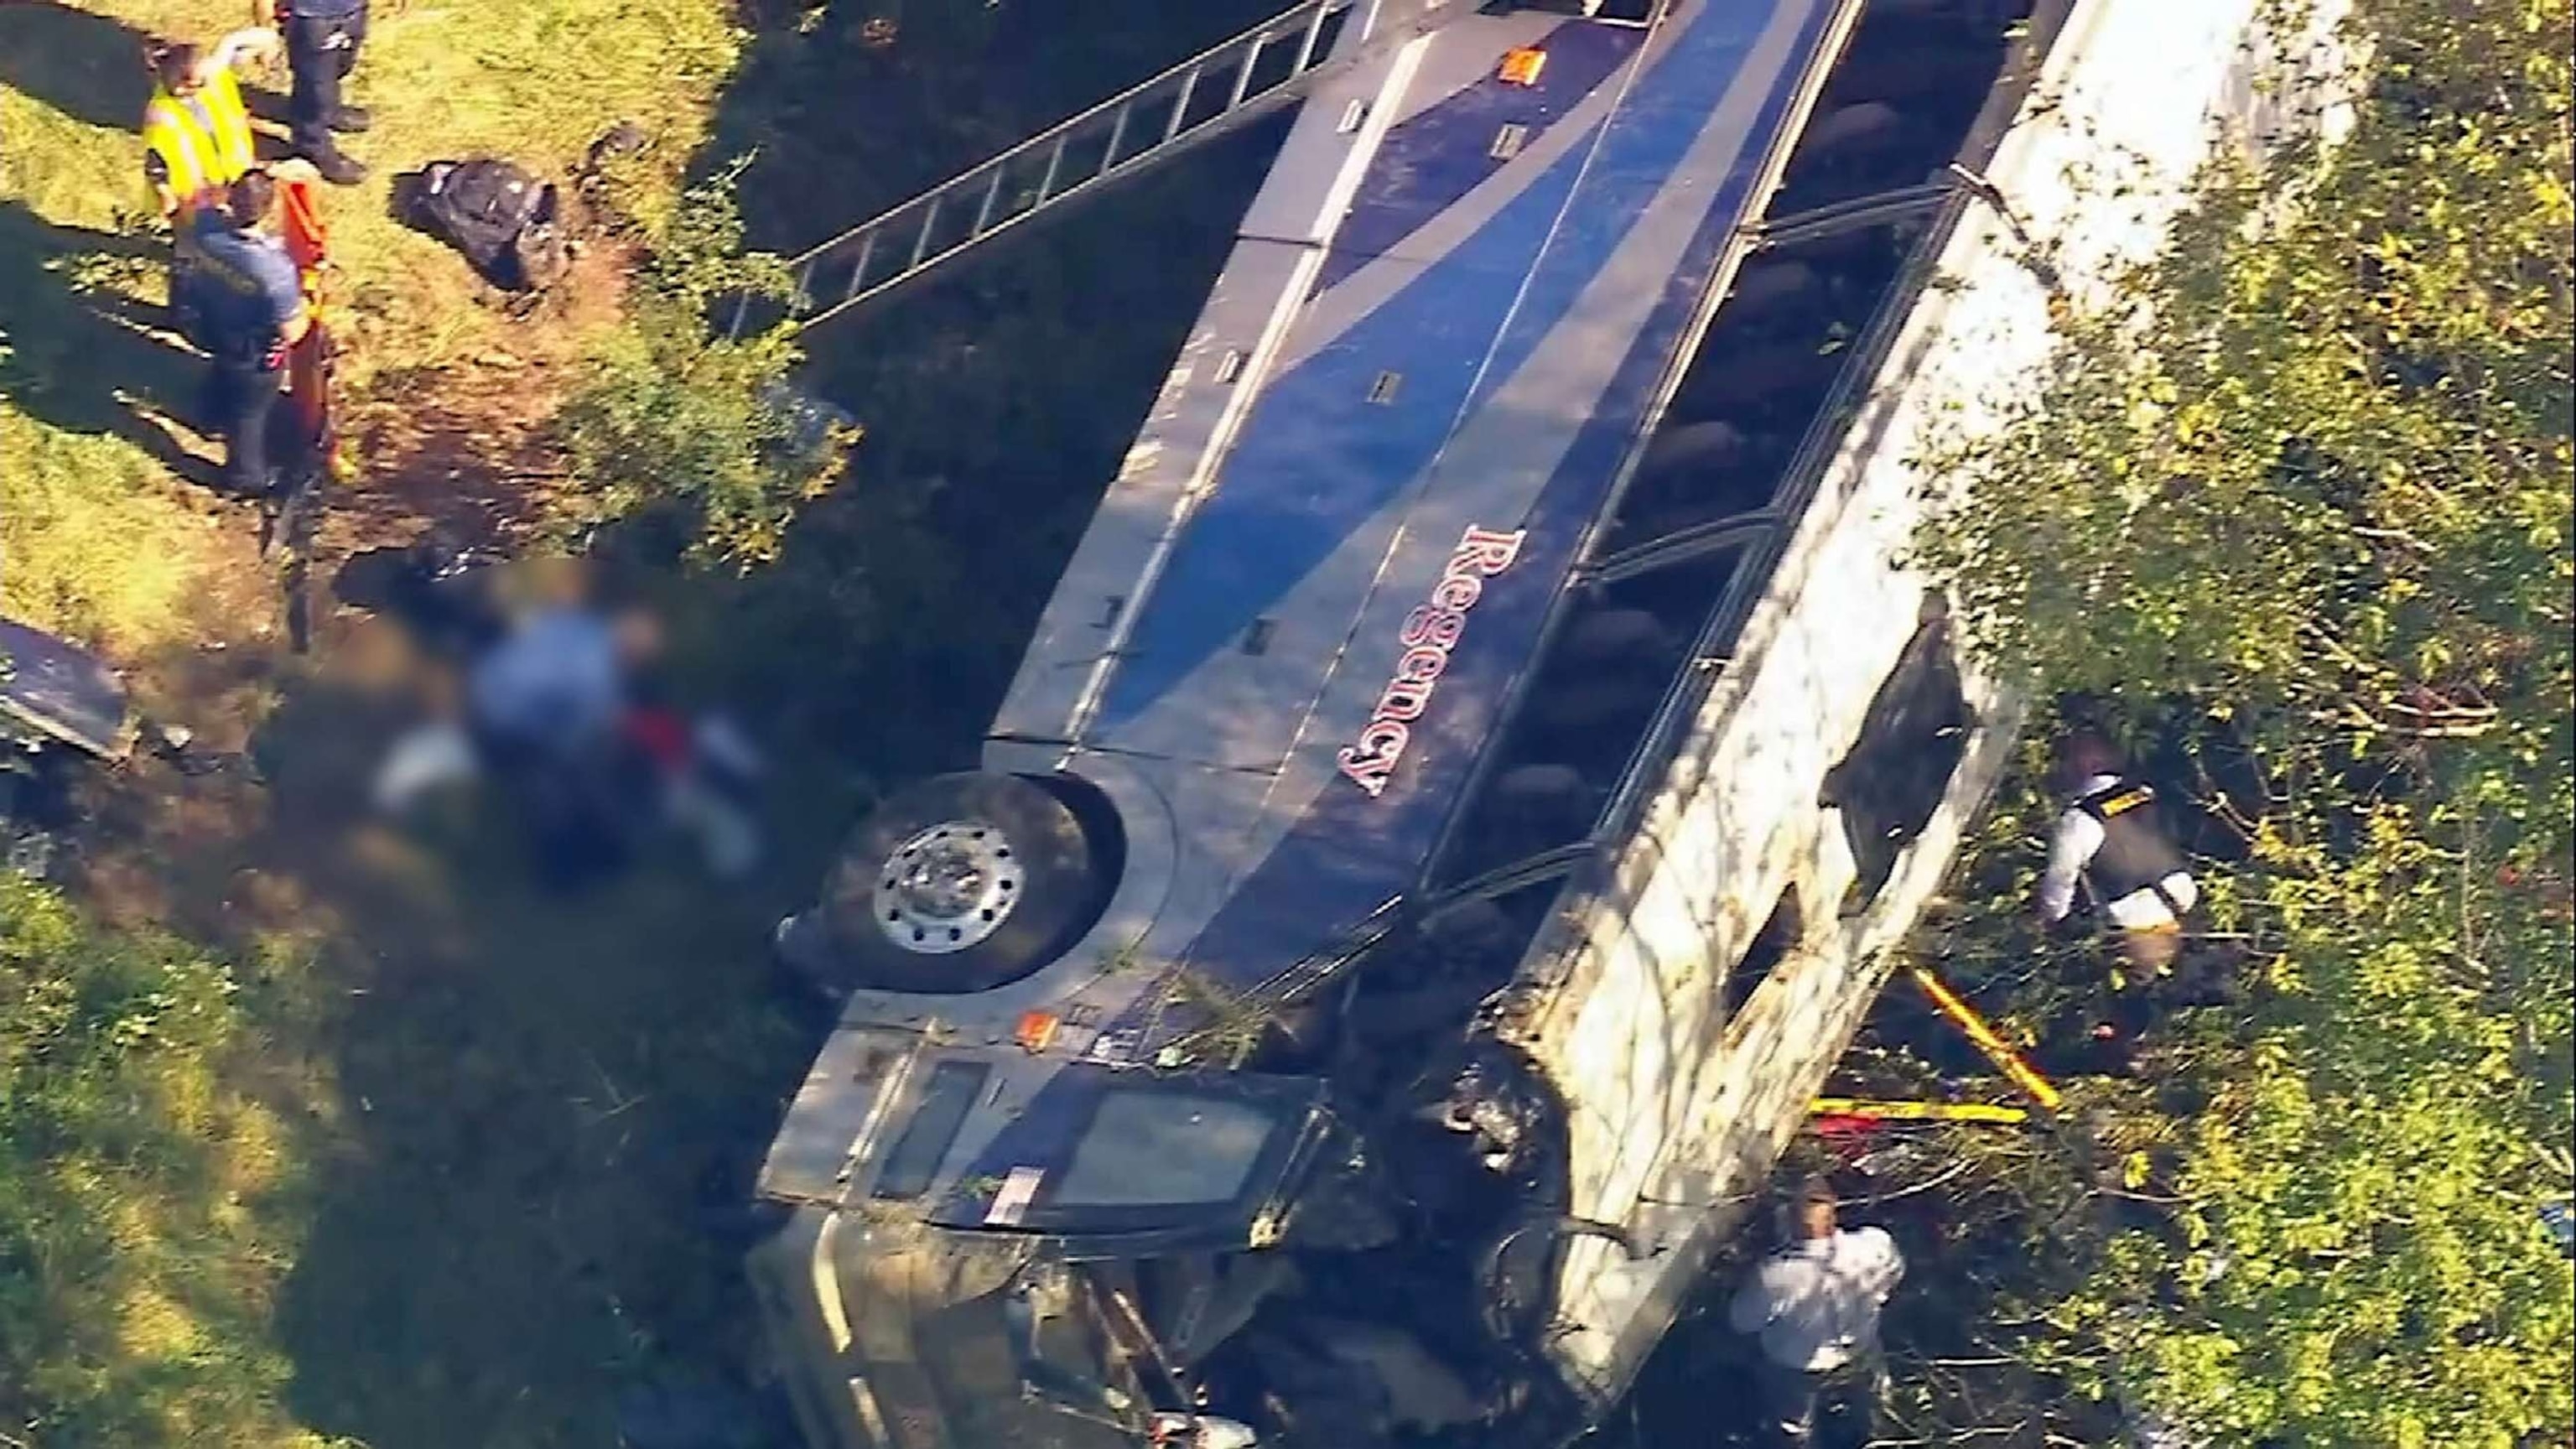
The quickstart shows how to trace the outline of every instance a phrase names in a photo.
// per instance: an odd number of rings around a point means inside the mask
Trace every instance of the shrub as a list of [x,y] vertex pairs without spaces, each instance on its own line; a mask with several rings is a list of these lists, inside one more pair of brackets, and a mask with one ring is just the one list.
[[586,377],[555,420],[571,474],[584,497],[578,523],[592,527],[654,507],[685,512],[700,556],[745,567],[773,559],[795,512],[837,480],[858,430],[796,393],[789,377],[802,358],[793,322],[777,320],[734,340],[724,334],[738,299],[774,306],[795,296],[795,281],[779,258],[742,250],[742,225],[732,190],[738,167],[686,192],[680,205],[655,227],[629,303],[629,318],[598,350]]
[[[2288,208],[2269,205],[2284,176],[2218,176],[2170,251],[2104,316],[2071,319],[2059,361],[1997,446],[1948,461],[1965,494],[1926,544],[1992,654],[2044,690],[2085,692],[2140,737],[2221,744],[2201,777],[2253,780],[2199,802],[2239,831],[2241,864],[2214,872],[2213,925],[2235,937],[2253,995],[2242,1009],[2187,1021],[2145,1065],[2154,1091],[2119,1098],[2110,1132],[2135,1148],[2118,1230],[2105,1212],[2060,1225],[2024,1268],[2022,1297],[2054,1330],[2042,1350],[2076,1387],[2153,1407],[2222,1444],[2509,1446],[2576,1433],[2576,1272],[2548,1241],[2538,1211],[2571,1189],[2566,1144],[2576,1129],[2576,941],[2568,903],[2576,811],[2570,471],[2576,330],[2569,0],[2466,6],[2435,0],[2360,0],[2380,72],[2351,136]],[[1998,897],[1964,943],[1994,964],[2035,950],[2004,892],[2030,874],[2019,831],[1990,831],[1979,880]]]

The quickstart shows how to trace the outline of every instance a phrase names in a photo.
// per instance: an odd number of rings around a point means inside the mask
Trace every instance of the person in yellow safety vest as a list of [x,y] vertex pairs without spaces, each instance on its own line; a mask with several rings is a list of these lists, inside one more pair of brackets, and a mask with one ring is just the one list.
[[235,74],[237,67],[254,56],[276,57],[283,45],[275,31],[254,26],[229,34],[209,50],[185,42],[164,46],[151,58],[157,84],[144,116],[145,171],[163,218],[175,222],[183,211],[223,195],[227,187],[256,164],[248,114]]

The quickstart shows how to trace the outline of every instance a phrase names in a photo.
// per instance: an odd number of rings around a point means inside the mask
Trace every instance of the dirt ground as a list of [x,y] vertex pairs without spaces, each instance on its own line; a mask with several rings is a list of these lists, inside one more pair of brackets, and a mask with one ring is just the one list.
[[[648,1380],[740,1379],[746,1347],[728,1224],[778,1105],[811,1047],[766,976],[765,928],[796,899],[850,800],[832,787],[781,791],[775,868],[742,886],[715,891],[686,860],[654,859],[636,876],[581,899],[550,898],[531,888],[511,830],[471,815],[428,840],[391,831],[362,810],[364,782],[401,710],[405,672],[384,627],[334,603],[329,578],[353,552],[408,540],[434,521],[469,542],[507,547],[543,515],[544,451],[536,437],[566,345],[552,329],[530,331],[522,347],[443,369],[404,400],[362,406],[352,429],[368,472],[331,501],[306,584],[317,622],[309,654],[288,648],[279,557],[258,554],[256,509],[220,502],[217,579],[194,636],[132,669],[139,704],[155,718],[187,725],[211,752],[247,751],[263,776],[189,776],[142,760],[109,783],[81,861],[80,891],[110,917],[163,924],[254,964],[273,1032],[262,1064],[311,1127],[311,1227],[276,1304],[280,1338],[297,1365],[296,1417],[378,1448],[611,1444],[617,1396]],[[608,306],[614,277],[585,275],[592,305]]]
[[[5,396],[47,451],[5,461],[60,470],[12,480],[66,508],[112,499],[99,556],[119,569],[156,555],[185,568],[183,587],[125,611],[71,615],[127,675],[143,714],[191,729],[208,753],[246,752],[261,773],[188,776],[147,757],[101,779],[70,884],[107,919],[167,926],[238,961],[261,1041],[238,1067],[299,1127],[301,1250],[277,1271],[274,1336],[293,1363],[292,1417],[378,1449],[617,1444],[621,1411],[641,1388],[742,1381],[748,1346],[733,1228],[753,1166],[812,1042],[767,978],[766,927],[803,892],[854,802],[837,769],[808,767],[788,748],[769,872],[718,891],[687,860],[661,859],[589,896],[557,899],[531,889],[511,831],[470,813],[427,839],[399,834],[366,817],[361,786],[400,710],[402,675],[382,628],[334,601],[328,581],[346,558],[441,526],[464,541],[514,551],[528,544],[559,482],[541,431],[589,337],[614,319],[628,255],[602,241],[534,315],[511,316],[444,251],[391,225],[376,209],[401,147],[471,143],[474,126],[408,132],[391,77],[369,73],[379,176],[360,192],[331,195],[347,366],[342,424],[361,469],[330,496],[303,583],[315,621],[309,651],[289,647],[286,557],[262,546],[262,510],[209,487],[215,449],[174,420],[192,372],[157,306],[154,246],[112,202],[130,171],[135,51],[147,27],[214,28],[170,5],[95,10],[13,0],[0,9],[0,120],[11,150],[0,173],[0,289],[7,292]],[[429,8],[392,4],[371,70],[436,41]]]
[[[738,1256],[747,1183],[819,1034],[774,984],[764,942],[777,914],[803,904],[839,835],[884,784],[968,762],[1038,610],[1194,313],[1277,132],[1260,128],[962,268],[956,279],[815,338],[807,382],[868,426],[847,481],[798,524],[780,561],[744,579],[671,568],[651,540],[628,541],[672,617],[684,690],[735,706],[773,753],[770,861],[751,881],[719,889],[676,852],[581,897],[535,890],[513,833],[489,810],[465,810],[405,834],[366,816],[361,785],[402,711],[406,674],[384,627],[333,601],[328,580],[345,559],[439,526],[469,543],[525,545],[560,481],[540,428],[591,332],[613,316],[623,256],[601,245],[538,315],[512,320],[441,254],[367,216],[350,223],[351,404],[343,418],[362,470],[330,498],[304,584],[314,620],[309,652],[289,647],[282,559],[260,551],[258,511],[183,481],[207,463],[192,437],[163,434],[207,559],[181,631],[127,664],[142,709],[256,761],[262,781],[140,762],[105,783],[79,886],[109,916],[167,924],[238,959],[267,1035],[251,1071],[305,1130],[307,1232],[274,1303],[297,1420],[377,1449],[609,1449],[649,1392],[716,1409],[699,1449],[772,1449],[764,1429],[730,1397],[759,1378]],[[1120,0],[1079,0],[1044,24],[981,2],[906,7],[894,47],[867,45],[854,24],[766,26],[708,122],[711,158],[761,148],[743,184],[756,242],[789,250],[1273,7],[1262,0],[1137,8]],[[148,0],[117,0],[118,21],[51,3],[0,0],[0,38],[78,44],[102,74]],[[63,252],[80,253],[116,235],[110,217],[61,236],[81,176],[12,176]],[[83,409],[57,405],[39,421],[149,442],[67,358]],[[420,56],[457,21],[443,6],[381,3]],[[110,304],[31,266],[50,306]],[[0,60],[0,105],[40,78]],[[53,75],[53,100],[109,114]]]
[[[784,560],[745,580],[647,565],[672,619],[684,691],[734,704],[773,753],[770,862],[750,881],[719,889],[676,851],[590,894],[556,898],[532,887],[513,831],[472,808],[406,835],[367,818],[361,786],[402,711],[405,671],[384,627],[334,601],[328,582],[343,560],[438,525],[465,541],[517,548],[534,534],[558,479],[540,428],[589,334],[613,315],[624,257],[603,244],[536,317],[509,319],[443,255],[366,213],[379,183],[345,197],[350,400],[342,421],[362,468],[329,499],[304,583],[314,623],[308,652],[289,647],[283,558],[260,550],[260,511],[204,487],[212,450],[149,406],[187,384],[148,306],[148,259],[88,193],[123,154],[90,165],[100,128],[120,124],[123,48],[174,7],[116,4],[115,13],[5,0],[0,29],[0,105],[64,134],[0,178],[0,208],[21,207],[28,246],[13,250],[0,213],[0,279],[45,309],[8,323],[42,389],[22,399],[38,426],[144,448],[167,474],[144,485],[160,533],[198,551],[191,584],[148,648],[109,643],[145,714],[191,728],[209,752],[245,752],[261,774],[188,776],[146,758],[105,779],[78,859],[77,890],[108,918],[167,925],[238,960],[263,1041],[242,1067],[302,1129],[304,1237],[273,1304],[297,1421],[378,1449],[602,1449],[687,1412],[639,1413],[644,1395],[672,1390],[716,1419],[693,1443],[766,1447],[765,1430],[731,1396],[758,1378],[739,1261],[745,1189],[818,1035],[771,980],[767,930],[811,891],[833,844],[881,783],[967,761],[1051,580],[1167,365],[1256,173],[1239,147],[1075,217],[952,290],[818,342],[814,384],[870,425],[849,481],[798,527]],[[985,139],[1169,58],[1158,20],[1103,26],[1089,71],[960,8],[918,18],[896,54],[764,41],[712,125],[747,144],[797,125],[798,97],[859,71],[885,102],[849,157],[785,145],[747,178],[761,231],[791,247],[906,182],[885,158],[937,165],[922,137],[969,161]],[[988,92],[973,117],[940,116],[961,75],[999,65],[1040,84]],[[381,6],[418,48],[455,23],[436,6]],[[1129,242],[1138,217],[1162,217],[1179,239],[1142,256]],[[71,285],[100,255],[123,260],[94,286]],[[118,393],[125,365],[152,365],[152,385]],[[816,165],[854,179],[841,191],[805,182]],[[395,161],[383,121],[361,153]],[[412,107],[377,76],[362,98]]]

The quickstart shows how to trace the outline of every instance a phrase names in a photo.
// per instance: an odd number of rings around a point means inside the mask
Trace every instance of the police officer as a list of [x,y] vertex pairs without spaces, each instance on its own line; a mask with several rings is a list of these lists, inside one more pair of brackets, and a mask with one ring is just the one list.
[[276,183],[265,170],[252,169],[232,183],[223,203],[197,207],[184,221],[180,240],[187,260],[183,272],[204,344],[214,359],[206,399],[208,422],[227,440],[226,479],[235,491],[251,497],[270,493],[276,480],[267,456],[267,425],[279,399],[287,352],[311,326],[297,269],[283,241],[266,226],[276,202]]
[[2119,931],[2122,949],[2133,968],[2154,976],[2172,967],[2182,940],[2181,918],[2196,904],[2197,890],[2182,853],[2160,826],[2154,789],[2127,771],[2118,750],[2099,733],[2081,729],[2068,733],[2056,746],[2052,783],[2068,802],[2053,832],[2049,861],[2037,888],[2037,908],[2043,923],[2054,926],[2071,916],[2079,884],[2085,888],[2108,925]]
[[364,132],[371,122],[365,109],[346,103],[341,87],[355,64],[367,31],[368,0],[258,0],[283,30],[291,73],[290,124],[294,152],[311,162],[324,179],[336,185],[353,185],[364,178],[367,168],[339,149],[334,135]]
[[220,199],[225,188],[254,164],[253,135],[235,72],[247,59],[276,54],[280,38],[270,30],[253,28],[230,33],[209,50],[184,41],[160,47],[150,58],[156,86],[143,118],[144,170],[162,217],[175,223],[180,212],[209,199]]

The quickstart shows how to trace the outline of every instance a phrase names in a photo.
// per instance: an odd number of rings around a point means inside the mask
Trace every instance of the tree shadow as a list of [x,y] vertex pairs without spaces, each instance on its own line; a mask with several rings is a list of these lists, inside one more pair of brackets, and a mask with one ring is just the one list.
[[0,87],[22,93],[74,119],[100,127],[130,131],[138,128],[152,89],[145,58],[150,36],[113,18],[51,0],[0,0]]
[[115,282],[155,266],[161,247],[145,237],[55,224],[14,199],[0,199],[0,296],[9,298],[9,313],[0,330],[8,345],[0,364],[0,391],[34,419],[68,431],[125,438],[189,482],[213,487],[218,470],[189,451],[148,413],[193,420],[204,364],[173,341],[153,334],[167,324],[166,309],[131,298]]
[[[154,88],[146,56],[156,37],[113,18],[49,0],[0,0],[0,89],[16,91],[82,123],[137,134]],[[254,143],[259,160],[272,163],[293,153],[283,131],[290,123],[288,94],[245,82],[241,92],[251,119],[271,129],[255,130]]]
[[280,881],[304,923],[331,923],[330,1009],[313,1036],[340,1104],[309,1230],[277,1303],[278,1334],[294,1366],[288,1402],[301,1422],[383,1448],[647,1442],[624,1418],[707,1416],[729,1402],[744,1426],[708,1449],[791,1442],[759,1437],[750,1400],[753,1319],[740,1261],[753,1227],[747,1190],[782,1106],[820,1037],[770,979],[765,928],[810,887],[808,863],[844,823],[850,801],[808,761],[777,761],[812,803],[787,802],[774,822],[779,870],[719,888],[688,864],[655,851],[631,874],[571,897],[541,891],[505,809],[488,798],[399,834],[367,815],[363,784],[401,715],[388,679],[357,679],[355,630],[325,635],[324,666],[261,721],[252,746],[270,783],[255,828],[211,851],[188,895],[239,898],[246,871]]
[[[866,219],[870,215],[1278,11],[1272,0],[1053,0],[1042,21],[998,5],[857,5],[833,9],[814,25],[785,3],[751,1],[744,10],[757,29],[742,68],[718,107],[712,138],[699,158],[703,167],[749,153],[754,159],[739,183],[750,239],[756,246],[793,251]],[[853,97],[863,95],[867,125],[849,124]],[[890,11],[901,21],[889,34],[868,29]]]
[[[778,749],[774,865],[753,883],[722,891],[668,862],[569,901],[537,894],[511,831],[466,819],[425,847],[362,819],[363,779],[385,734],[379,706],[337,677],[339,649],[325,620],[322,666],[261,724],[254,751],[271,783],[260,819],[220,839],[151,841],[155,872],[184,876],[199,919],[239,929],[245,879],[259,875],[298,904],[292,920],[330,936],[329,1019],[311,1034],[338,1103],[310,1230],[276,1305],[299,1419],[384,1449],[615,1442],[618,1400],[638,1383],[739,1373],[757,1330],[740,1262],[751,1180],[820,1033],[792,1012],[770,979],[767,931],[781,913],[805,906],[871,784],[971,756],[1034,618],[1181,340],[1276,138],[1248,134],[1056,231],[1056,245],[1021,248],[951,302],[864,331],[869,355],[904,339],[981,338],[975,366],[872,366],[850,351],[815,369],[817,384],[855,390],[875,431],[854,477],[791,543],[789,559],[741,584],[689,583],[695,603],[672,637],[703,642],[692,671],[758,723]],[[931,140],[969,161],[997,138],[929,103],[940,86],[1003,95],[1002,70],[1046,75],[1060,90],[1032,104],[1047,121],[1173,59],[1187,43],[1131,19],[1112,41],[1132,53],[1115,70],[1050,64],[1042,41],[1078,33],[1069,21],[968,45],[935,87],[887,76],[857,89],[921,91],[920,115],[863,128],[868,152],[798,182],[773,169],[771,197],[820,194],[873,158],[913,165]],[[0,233],[0,290],[25,282],[105,327],[48,272],[41,235],[13,248]],[[819,63],[795,70],[801,90],[762,103],[846,117],[853,78]],[[60,357],[47,359],[56,410],[112,415]],[[1140,218],[1187,232],[1179,247],[1135,247]],[[935,640],[899,622],[966,607]],[[1070,321],[1029,322],[1050,299],[1069,299]],[[932,20],[897,53],[919,61]],[[1113,334],[1107,347],[1075,345],[1085,327]]]
[[[703,693],[740,709],[777,753],[775,866],[746,892],[712,890],[682,867],[649,871],[573,901],[535,895],[509,833],[466,825],[439,846],[435,865],[386,866],[332,810],[359,792],[328,758],[357,736],[364,703],[315,684],[288,696],[258,750],[305,879],[362,941],[346,1013],[327,1033],[350,1143],[279,1306],[300,1418],[384,1449],[607,1441],[603,1423],[630,1390],[683,1372],[724,1381],[758,1333],[739,1259],[751,1181],[820,1031],[795,1017],[770,980],[766,933],[781,913],[804,907],[873,785],[970,760],[1034,619],[1220,262],[1251,181],[1212,199],[1185,174],[1146,183],[1132,199],[1149,216],[1208,216],[1182,247],[1140,254],[1115,207],[1072,218],[1057,251],[1030,247],[994,267],[975,294],[896,323],[918,336],[969,330],[989,343],[955,369],[870,368],[857,353],[813,377],[853,386],[878,431],[858,454],[863,471],[797,528],[785,559],[742,580],[673,577],[675,665]],[[1072,297],[1070,322],[1013,323],[1023,298]],[[1115,335],[1078,370],[1055,365],[1082,327]],[[898,623],[936,610],[947,617],[936,637]],[[1013,437],[1048,460],[1034,467],[1001,441]]]

